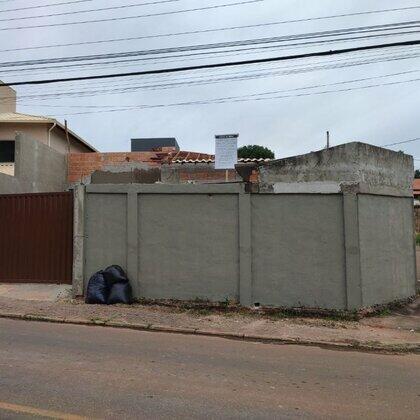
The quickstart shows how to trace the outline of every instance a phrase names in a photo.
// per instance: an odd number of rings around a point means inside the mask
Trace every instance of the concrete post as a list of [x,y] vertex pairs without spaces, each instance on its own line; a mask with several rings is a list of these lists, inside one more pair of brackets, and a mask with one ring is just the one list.
[[72,283],[74,296],[80,296],[84,294],[84,217],[85,195],[85,187],[82,185],[78,185],[73,189],[74,197],[74,208],[73,231],[73,279]]
[[250,306],[253,304],[252,275],[252,249],[251,226],[251,194],[242,192],[238,195],[239,201],[239,294],[240,304],[243,306]]
[[345,256],[345,270],[346,286],[347,308],[349,310],[359,309],[363,305],[362,292],[361,266],[360,261],[359,223],[358,216],[358,196],[356,191],[343,191],[344,234]]
[[[132,279],[132,284],[134,288],[138,283],[136,280],[138,276],[138,193],[134,190],[129,190],[127,197],[127,271],[128,279]],[[138,290],[133,290],[135,296],[140,296],[140,291]]]

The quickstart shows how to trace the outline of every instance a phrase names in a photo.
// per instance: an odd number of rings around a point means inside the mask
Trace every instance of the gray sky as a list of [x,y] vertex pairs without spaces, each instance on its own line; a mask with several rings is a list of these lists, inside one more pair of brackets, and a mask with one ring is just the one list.
[[[319,58],[171,75],[17,88],[18,95],[126,87],[147,83],[165,83],[203,76],[212,78],[247,71],[269,71],[271,75],[255,79],[155,90],[140,89],[129,92],[81,97],[61,97],[57,99],[22,99],[18,106],[18,112],[55,116],[61,120],[67,118],[69,127],[102,151],[128,151],[131,137],[175,136],[183,150],[214,153],[214,134],[239,132],[239,144],[261,144],[273,149],[278,157],[304,153],[324,147],[326,129],[331,131],[332,145],[354,140],[380,145],[420,137],[418,81],[352,91],[255,101],[141,109],[119,112],[102,112],[105,108],[84,108],[80,106],[106,106],[166,104],[285,90],[418,70],[419,72],[360,82],[278,94],[282,96],[409,80],[420,78],[420,61],[419,57],[343,68],[315,70],[317,66],[343,61],[361,60],[369,56],[389,54],[415,54],[420,47],[353,54],[346,56]],[[265,0],[260,2],[217,9],[93,24],[5,31],[0,32],[0,50],[60,43],[89,41],[262,23],[399,7],[420,6],[420,2],[413,0]],[[263,28],[237,30],[129,41],[87,46],[77,46],[14,52],[0,52],[0,62],[9,61],[139,50],[277,36],[415,20],[420,18],[419,10],[414,10],[277,25]],[[289,54],[420,38],[412,35],[324,45],[307,48],[274,49],[226,57],[209,56],[205,59],[173,62],[138,63],[134,65],[46,72],[0,73],[0,78],[7,82],[29,79],[120,72]],[[155,13],[230,3],[240,0],[180,0],[173,3],[144,6],[121,10],[0,23],[0,28]],[[0,14],[2,19],[128,4],[141,4],[152,0],[124,0],[116,1],[95,0],[85,3]],[[0,10],[59,2],[66,0],[11,0],[0,2]],[[393,147],[420,158],[420,141]],[[292,65],[305,70],[295,74],[284,74]],[[89,111],[83,115],[70,115]]]

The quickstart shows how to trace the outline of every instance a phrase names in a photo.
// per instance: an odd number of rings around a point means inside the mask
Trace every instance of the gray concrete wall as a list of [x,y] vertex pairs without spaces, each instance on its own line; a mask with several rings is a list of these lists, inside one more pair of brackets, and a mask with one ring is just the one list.
[[138,258],[138,278],[140,282],[138,289],[139,294],[147,298],[202,299],[209,299],[213,301],[222,301],[226,299],[239,299],[239,255],[238,242],[239,234],[238,211],[238,194],[140,194],[138,198],[138,237],[139,241]]
[[412,184],[414,173],[412,156],[359,142],[353,142],[298,156],[276,160],[259,165],[260,192],[298,192],[304,189],[308,192],[313,191],[319,191],[320,186],[324,186],[325,192],[339,192],[342,184],[357,183],[360,190],[366,192],[371,186],[381,190],[381,194],[412,196]]
[[10,176],[0,173],[0,194],[26,193],[43,192],[53,192],[64,191],[67,186],[67,159],[65,155],[60,153],[37,141],[23,136],[24,135],[18,135],[15,140],[15,169],[14,176]]
[[85,273],[87,277],[99,270],[103,269],[112,264],[117,264],[123,267],[127,267],[127,259],[128,255],[127,246],[127,194],[88,194],[86,198],[85,207],[85,261],[86,259]]
[[275,306],[318,307],[327,307],[337,309],[346,309],[345,258],[343,227],[343,204],[341,195],[329,195],[289,194],[274,195],[254,194],[252,198],[252,263],[254,294],[254,301]]
[[415,264],[411,200],[403,197],[362,194],[356,185],[334,194],[321,192],[290,194],[247,194],[243,184],[171,185],[123,184],[93,184],[86,186],[86,199],[76,199],[78,215],[84,214],[83,220],[75,223],[78,238],[84,237],[83,245],[77,240],[77,261],[82,265],[75,268],[75,283],[80,282],[80,273],[84,273],[85,284],[93,273],[111,264],[118,264],[126,269],[134,287],[135,297],[184,299],[237,300],[244,305],[260,304],[265,306],[308,307],[351,310],[404,298],[415,295]]
[[361,276],[363,280],[362,287],[363,306],[369,306],[375,304],[388,302],[394,299],[399,299],[414,294],[416,279],[415,250],[413,243],[414,239],[413,216],[413,200],[408,198],[368,195],[358,195],[359,217]]

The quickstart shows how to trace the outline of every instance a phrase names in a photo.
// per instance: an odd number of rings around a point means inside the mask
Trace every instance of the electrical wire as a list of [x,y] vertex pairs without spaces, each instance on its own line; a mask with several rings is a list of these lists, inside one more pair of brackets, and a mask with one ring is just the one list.
[[404,83],[420,82],[420,78],[416,78],[416,79],[378,84],[374,84],[365,86],[323,91],[317,92],[303,93],[291,95],[285,95],[256,98],[251,98],[233,99],[230,97],[217,98],[209,100],[193,101],[181,102],[165,104],[145,105],[140,105],[129,108],[117,108],[98,111],[91,111],[72,113],[68,113],[60,115],[55,115],[56,117],[82,115],[109,112],[115,112],[160,108],[197,105],[221,104],[226,103],[231,103],[255,101],[260,101],[280,99],[285,99],[310,96],[354,91],[386,86],[397,85]]
[[[210,72],[214,72],[214,70],[205,70],[203,74],[192,75],[188,77],[174,78],[171,74],[163,75],[156,75],[144,76],[143,79],[155,79],[169,78],[171,83],[167,83],[167,85],[177,87],[184,84],[189,85],[199,84],[216,83],[224,81],[247,80],[254,78],[297,74],[330,69],[343,68],[380,62],[398,60],[418,57],[419,53],[404,55],[391,55],[388,53],[367,52],[361,59],[359,58],[355,61],[348,58],[331,60],[325,65],[325,60],[317,63],[302,63],[284,66],[284,65],[260,69],[243,69],[239,71],[220,73],[217,69],[217,73],[211,80],[206,76]],[[94,82],[89,81],[85,83],[85,87],[92,89],[96,89],[102,87],[107,87],[111,82],[113,88],[120,87],[127,87],[135,89],[139,86],[133,85],[136,79],[134,76],[125,80],[126,82],[121,81],[116,86],[113,80],[105,80]],[[77,82],[77,88],[62,90],[54,91],[49,90],[49,93],[43,93],[35,96],[49,98],[53,96],[66,95],[73,92],[76,89],[79,91],[83,87],[83,83]],[[45,92],[43,86],[29,86],[33,92],[33,89]],[[155,87],[143,83],[140,87],[144,88]],[[418,51],[418,47],[412,47],[411,50]],[[27,96],[19,94],[19,98],[26,98]],[[69,82],[70,85],[76,85],[76,82],[73,83]],[[4,102],[8,98],[3,98]]]
[[383,44],[378,44],[354,47],[344,49],[314,52],[292,55],[288,55],[272,57],[246,60],[205,64],[190,66],[146,70],[134,72],[83,76],[53,79],[33,80],[5,83],[2,84],[9,86],[47,84],[62,82],[84,80],[90,80],[110,78],[114,78],[155,74],[175,73],[195,70],[216,68],[241,66],[253,64],[275,62],[313,57],[321,57],[345,54],[352,52],[374,50],[379,49],[420,45],[420,40],[405,41]]
[[397,142],[384,145],[380,146],[383,147],[388,147],[403,144],[409,143],[413,142],[418,141],[420,140],[420,138],[415,138],[413,139],[402,141]]
[[[161,34],[140,36],[136,37],[118,38],[105,40],[80,42],[76,43],[56,44],[33,47],[25,47],[0,50],[0,53],[5,52],[13,52],[49,48],[72,46],[100,44],[104,43],[115,42],[129,41],[162,37],[189,35],[228,30],[250,28],[257,27],[260,25],[250,25],[200,30],[196,31],[190,31],[174,33]],[[370,28],[374,31],[378,31],[381,27],[385,28],[382,30],[404,29],[416,27],[420,21],[410,21],[408,22],[402,22],[383,25],[379,25],[360,27],[318,32],[307,33],[284,36],[284,39],[298,39],[305,38],[312,35],[312,36],[325,34],[325,36],[330,36],[336,32],[336,34],[343,34],[352,33],[350,31],[357,31],[358,29],[366,31]],[[270,23],[269,25],[273,25],[276,23]]]
[[[161,4],[178,2],[183,0],[156,0],[154,1],[150,1],[145,3],[114,6],[81,10],[75,10],[63,12],[55,13],[40,15],[36,15],[20,17],[8,18],[0,19],[0,22],[4,22],[34,19],[46,18],[71,15],[86,13],[116,10],[138,7],[153,5]],[[20,9],[10,10],[0,10],[0,13],[11,11],[20,10],[33,9],[37,6]]]
[[[208,78],[204,75],[195,75],[189,77],[173,78],[171,74],[163,75],[171,78],[169,83],[158,86],[144,84],[132,86],[133,80],[128,81],[128,85],[120,82],[120,85],[112,85],[113,89],[108,89],[98,90],[98,83],[110,83],[114,80],[104,80],[93,85],[90,80],[87,87],[94,90],[87,91],[80,91],[81,84],[78,81],[77,86],[78,92],[74,92],[75,89],[60,90],[55,92],[33,94],[31,95],[19,95],[18,101],[30,97],[36,97],[42,100],[70,96],[86,97],[89,96],[96,96],[104,94],[125,93],[133,92],[139,89],[166,89],[175,87],[204,85],[207,84],[250,80],[255,79],[305,73],[316,71],[351,67],[375,63],[392,61],[419,57],[419,53],[404,56],[398,55],[390,55],[387,53],[376,54],[368,53],[361,59],[354,60],[342,59],[328,60],[327,64],[322,62],[316,63],[301,63],[296,65],[278,66],[263,70],[251,69],[225,73],[219,73],[212,78]],[[162,79],[162,75],[143,76],[143,78],[157,78]],[[35,85],[29,87],[41,89],[40,92],[44,92],[44,89]],[[3,102],[15,100],[11,98],[3,98]],[[119,86],[127,89],[114,89]],[[204,72],[208,73],[209,69]]]
[[[230,99],[235,99],[251,97],[262,97],[262,96],[299,91],[333,86],[337,86],[347,84],[364,82],[366,81],[398,76],[416,73],[420,72],[420,68],[415,70],[412,70],[381,75],[355,79],[336,82],[332,83],[311,85],[297,88],[282,90],[269,91],[251,94],[234,96],[228,97]],[[35,104],[38,106],[53,107],[76,108],[114,108],[118,106],[116,105],[50,105],[43,105]],[[123,106],[119,104],[118,107],[131,107],[132,105]]]
[[[176,82],[159,84],[139,85],[131,85],[119,88],[117,87],[100,89],[96,88],[85,91],[76,90],[61,92],[38,94],[20,95],[20,100],[30,98],[34,98],[42,100],[46,100],[57,99],[65,97],[84,97],[105,95],[125,93],[132,93],[138,90],[144,89],[151,90],[160,90],[188,86],[202,86],[202,85],[236,81],[245,81],[267,77],[273,77],[281,75],[289,75],[319,70],[320,69],[312,66],[305,69],[289,69],[271,72],[260,73],[248,75],[236,75],[233,73],[231,77],[216,78],[212,78],[205,80],[192,81],[184,80],[177,83]],[[340,63],[336,64],[329,64],[329,68],[340,68]],[[409,74],[416,71],[401,72],[400,74]],[[10,98],[3,98],[3,102],[7,101]],[[320,66],[322,70],[324,68]]]
[[118,38],[94,41],[88,41],[73,43],[68,43],[44,45],[33,47],[26,47],[14,49],[0,50],[0,52],[18,51],[23,50],[49,48],[84,45],[90,45],[102,43],[115,42],[144,39],[163,37],[188,35],[214,32],[256,28],[267,27],[292,23],[297,23],[321,20],[365,15],[386,13],[410,10],[420,9],[420,6],[411,6],[407,7],[383,9],[357,12],[351,13],[331,15],[322,16],[298,19],[286,20],[264,23],[216,28],[211,28],[203,30],[188,31],[162,34],[150,35],[126,38]]
[[[91,2],[95,0],[71,0],[73,1],[69,1],[58,3],[49,3],[51,4],[33,6],[17,8],[13,9],[0,10],[0,13],[29,10],[34,9],[45,8],[49,7],[65,5],[82,3]],[[10,0],[6,0],[4,1],[0,1],[0,3],[12,1]]]
[[[0,74],[12,75],[30,71],[32,75],[56,74],[58,72],[67,72],[72,69],[85,69],[89,68],[102,69],[117,68],[134,66],[139,62],[145,61],[151,64],[177,62],[205,59],[210,55],[214,55],[218,57],[229,57],[241,55],[256,54],[262,54],[268,51],[274,51],[278,49],[287,50],[293,45],[294,49],[317,45],[321,45],[327,43],[334,43],[348,42],[356,40],[363,40],[375,38],[380,38],[386,36],[396,36],[419,33],[419,31],[410,31],[408,32],[400,32],[392,34],[372,35],[367,36],[336,39],[278,45],[274,46],[254,47],[231,50],[205,52],[197,53],[155,57],[144,57],[135,59],[121,60],[114,60],[98,63],[70,64],[54,66],[49,66],[22,68],[13,71],[7,70],[0,70]],[[41,73],[34,73],[34,70],[49,70]],[[168,58],[177,58],[174,60],[168,60]],[[229,51],[234,52],[230,55]]]
[[43,24],[24,26],[0,28],[0,31],[5,31],[26,29],[30,29],[52,27],[68,26],[86,24],[93,23],[110,22],[144,18],[171,15],[192,12],[217,9],[250,4],[257,3],[261,2],[266,0],[245,0],[232,3],[226,3],[218,5],[209,6],[171,11],[152,13],[140,15],[119,17],[97,19],[80,21],[67,22],[63,22],[48,24]]
[[[115,62],[97,63],[89,63],[89,66],[82,64],[78,65],[52,66],[35,68],[21,69],[14,71],[0,71],[0,74],[12,75],[30,71],[32,76],[50,74],[65,73],[69,71],[69,67],[76,68],[82,71],[88,67],[98,69],[105,69],[138,66],[137,61],[143,61],[143,59],[132,59],[130,60],[126,60],[128,63]],[[273,47],[264,47],[265,51],[246,51],[240,50],[242,52],[217,54],[218,58],[224,57],[241,56],[252,54],[263,54],[281,49],[284,50],[290,50],[289,46],[277,46]],[[149,61],[148,59],[148,64],[156,64],[191,61],[192,60],[200,60],[207,59],[207,56],[194,56],[188,55],[188,58],[181,58],[166,60],[171,57],[154,57]],[[412,58],[409,56],[398,56],[386,54],[393,59],[405,59]],[[160,77],[171,77],[171,73],[164,75],[155,75],[143,76],[146,77]],[[404,51],[418,50],[417,46],[404,48]],[[370,56],[372,52],[362,52],[363,57]],[[292,49],[303,48],[306,46],[304,45],[297,45]],[[103,83],[112,82],[112,79],[108,80],[104,79]],[[36,73],[34,70],[49,70]],[[202,71],[209,72],[214,70],[212,69]],[[364,62],[360,64],[371,64],[368,62]],[[175,57],[186,57],[185,55]],[[350,42],[346,38],[345,42]],[[390,61],[388,60],[379,60],[382,61]],[[348,60],[347,56],[344,60]],[[357,63],[351,65],[358,65]],[[339,41],[343,42],[344,40]]]
[[[63,63],[77,61],[87,61],[108,59],[126,57],[133,57],[141,55],[150,55],[167,54],[177,52],[181,52],[224,48],[239,47],[251,45],[277,43],[294,40],[300,40],[357,34],[387,31],[398,29],[407,29],[420,27],[420,20],[415,21],[403,22],[396,24],[388,24],[359,27],[337,30],[316,32],[276,37],[260,38],[205,44],[182,46],[167,48],[153,49],[123,52],[102,54],[96,54],[84,56],[57,57],[51,58],[34,60],[12,61],[0,63],[0,67],[18,67],[45,64]],[[360,37],[353,37],[354,41],[360,39]],[[297,44],[289,44],[289,46],[293,46]]]

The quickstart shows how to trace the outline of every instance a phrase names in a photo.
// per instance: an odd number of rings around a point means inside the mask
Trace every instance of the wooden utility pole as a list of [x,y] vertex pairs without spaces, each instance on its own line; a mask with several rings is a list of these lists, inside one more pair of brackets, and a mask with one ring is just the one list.
[[68,153],[70,153],[71,152],[70,143],[69,137],[67,124],[67,120],[63,121],[65,122],[65,133],[67,141],[68,149]]

